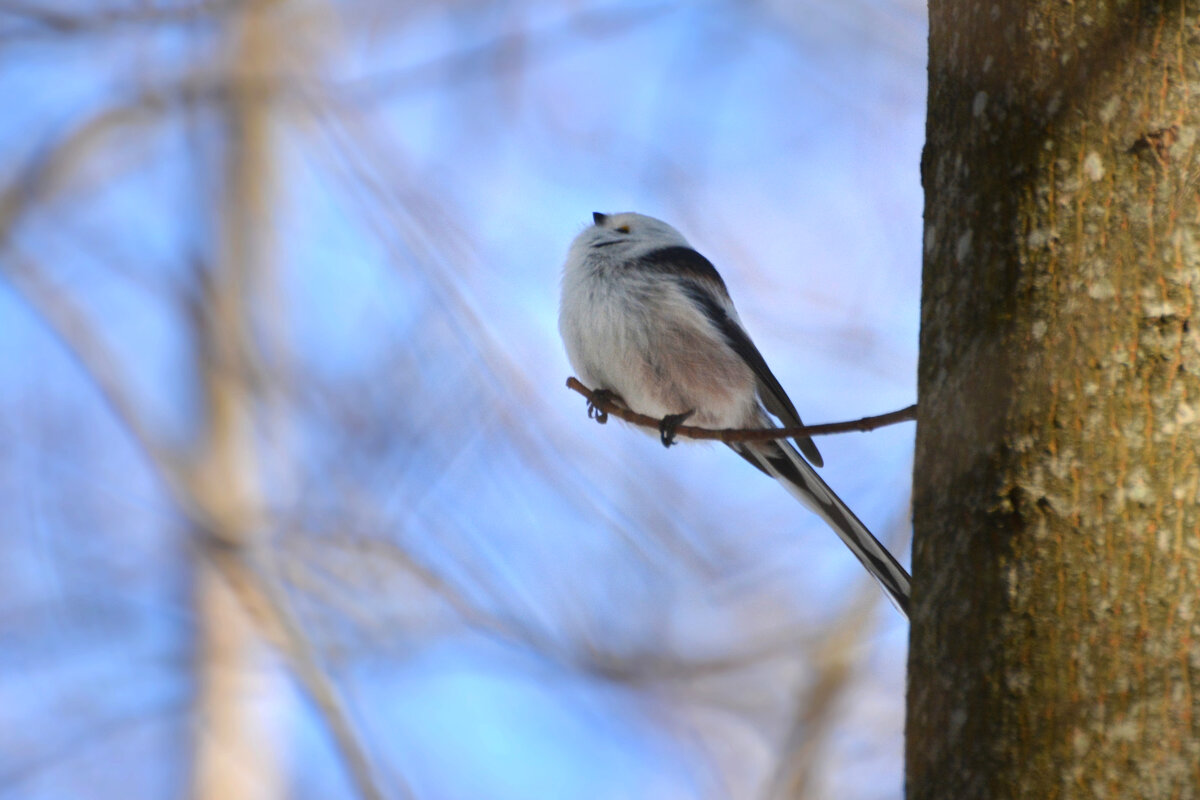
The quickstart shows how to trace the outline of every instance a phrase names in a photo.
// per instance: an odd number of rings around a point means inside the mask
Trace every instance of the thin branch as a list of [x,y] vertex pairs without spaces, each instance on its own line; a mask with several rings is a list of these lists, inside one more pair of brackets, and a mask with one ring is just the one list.
[[[820,638],[789,624],[761,635],[729,652],[689,656],[658,650],[618,651],[596,642],[583,641],[568,630],[557,634],[539,630],[518,613],[505,613],[502,600],[509,599],[501,587],[479,585],[489,596],[489,602],[472,602],[461,588],[394,542],[330,529],[321,531],[320,539],[302,543],[327,548],[302,554],[294,552],[287,554],[296,559],[291,563],[332,586],[349,579],[338,575],[323,575],[331,563],[331,553],[356,553],[391,576],[398,570],[409,574],[429,593],[447,604],[469,630],[505,646],[524,649],[562,667],[629,685],[660,685],[669,681],[686,682],[730,673],[811,648]],[[310,595],[322,594],[321,601],[329,603],[327,591],[310,586],[303,589]],[[361,580],[362,567],[351,563],[351,568]],[[288,585],[297,588],[296,580],[289,578]],[[294,537],[290,548],[297,548]],[[371,596],[378,603],[377,593]]]
[[[159,438],[144,426],[141,412],[125,392],[126,380],[117,370],[117,361],[104,346],[90,319],[61,292],[40,276],[38,268],[31,265],[13,266],[14,255],[0,262],[0,273],[60,340],[78,362],[164,481],[181,510],[202,530],[208,530],[211,523],[206,504],[197,501],[198,486],[178,457],[159,444]],[[322,713],[361,795],[369,800],[382,798],[365,750],[354,731],[330,677],[323,672],[312,645],[292,613],[276,580],[242,562],[243,547],[214,547],[210,544],[214,561],[263,630],[292,661],[294,673]],[[412,793],[404,786],[404,797]],[[210,533],[205,539],[217,540]]]
[[13,172],[14,176],[6,186],[0,187],[0,247],[8,247],[12,230],[23,214],[37,200],[43,199],[63,179],[74,172],[79,164],[87,162],[93,151],[105,136],[145,119],[152,119],[163,111],[164,105],[158,97],[142,97],[136,102],[108,108],[86,119],[62,135],[38,147],[30,157]]
[[[858,420],[805,426],[764,429],[712,429],[683,425],[678,426],[675,430],[676,435],[699,440],[715,440],[725,442],[765,441],[806,436],[811,436],[858,431],[868,431],[889,425],[917,419],[917,404],[885,414],[862,418]],[[590,406],[596,408],[596,420],[603,424],[609,414],[636,425],[658,429],[661,419],[632,411],[608,398],[600,396],[573,377],[569,377],[565,385],[587,398]]]
[[112,8],[84,14],[73,14],[43,7],[36,3],[7,0],[0,4],[0,23],[15,25],[25,24],[25,28],[0,30],[0,39],[24,38],[35,33],[71,34],[94,32],[105,32],[114,27],[124,25],[138,25],[191,24],[208,17],[213,19],[242,5],[242,0],[208,0],[182,5],[152,5],[143,3],[127,8]]
[[[227,581],[251,618],[255,620],[261,632],[277,646],[291,661],[293,674],[320,712],[346,764],[349,775],[360,795],[367,800],[382,800],[384,795],[373,770],[366,748],[356,731],[336,685],[321,664],[317,652],[292,609],[286,594],[276,577],[267,551],[261,549],[254,559],[259,565],[250,564],[251,556],[244,547],[230,548],[209,537],[205,552]],[[404,798],[413,798],[411,788],[401,782],[398,789]]]
[[493,78],[501,71],[526,68],[531,62],[541,66],[558,57],[573,55],[579,51],[581,36],[603,39],[635,30],[682,6],[676,3],[661,3],[649,6],[621,5],[583,11],[572,15],[553,27],[540,30],[524,30],[503,34],[479,45],[416,65],[377,73],[344,83],[327,86],[331,96],[357,103],[375,104],[409,91],[440,85],[454,85],[479,76]]
[[814,674],[796,698],[796,708],[790,728],[781,746],[778,760],[763,796],[765,800],[784,800],[809,796],[821,766],[821,761],[833,737],[839,706],[853,686],[856,671],[862,661],[870,623],[874,621],[879,595],[873,581],[864,576],[858,582],[858,588],[849,606],[828,625],[817,646],[804,654],[805,662],[813,666]]
[[196,507],[189,471],[181,456],[162,443],[162,437],[145,421],[145,413],[129,390],[130,382],[113,350],[106,345],[98,324],[64,291],[43,275],[44,269],[22,254],[11,250],[0,258],[0,279],[8,283],[16,296],[41,320],[51,335],[59,340],[68,356],[79,365],[83,376],[92,383],[101,398],[163,481],[170,495],[185,514],[193,518],[202,519],[204,514]]

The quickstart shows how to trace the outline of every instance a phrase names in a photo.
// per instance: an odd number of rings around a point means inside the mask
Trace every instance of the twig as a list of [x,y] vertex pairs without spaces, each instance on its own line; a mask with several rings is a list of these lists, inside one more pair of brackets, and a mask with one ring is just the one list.
[[11,232],[25,211],[32,207],[35,200],[44,199],[65,177],[73,174],[79,164],[87,162],[92,150],[110,133],[124,129],[144,118],[149,120],[160,112],[162,105],[154,98],[145,98],[136,103],[116,105],[91,116],[59,137],[41,146],[28,158],[14,169],[8,184],[0,188],[0,247],[10,246]]
[[[868,431],[897,423],[916,419],[917,408],[915,404],[901,410],[851,421],[794,427],[763,429],[711,429],[685,425],[678,426],[675,430],[677,435],[699,440],[715,440],[725,442],[765,441],[804,436],[812,436],[855,431]],[[581,394],[597,409],[605,414],[611,414],[633,424],[658,429],[661,419],[632,411],[590,390],[575,378],[570,376],[566,383],[567,387]]]
[[195,3],[158,5],[143,3],[130,8],[116,8],[89,13],[75,14],[48,9],[37,3],[18,0],[6,0],[0,4],[0,13],[37,28],[10,29],[0,30],[0,40],[46,31],[56,34],[65,34],[103,31],[119,25],[143,25],[190,24],[236,9],[242,0],[201,0]]
[[[280,580],[273,573],[273,565],[265,549],[253,557],[244,547],[224,548],[211,539],[206,542],[205,552],[229,584],[246,611],[259,627],[261,632],[290,658],[293,673],[321,714],[347,766],[350,779],[365,800],[382,800],[384,796],[373,769],[365,745],[354,727],[348,710],[332,678],[320,662],[317,651],[291,607]],[[410,787],[402,783],[397,787],[405,799],[413,796]]]
[[624,4],[573,14],[554,27],[537,30],[521,30],[501,35],[480,45],[412,66],[378,73],[351,81],[326,87],[332,97],[373,104],[390,99],[403,92],[467,80],[477,75],[495,76],[498,72],[521,68],[531,63],[543,64],[556,58],[578,52],[583,37],[602,39],[637,29],[678,8],[678,3],[664,3],[647,6],[644,2],[636,7]]
[[59,340],[67,353],[80,366],[81,374],[92,383],[103,401],[143,453],[152,469],[156,470],[171,496],[185,513],[198,519],[203,516],[194,503],[190,476],[180,455],[162,443],[162,437],[146,422],[146,414],[129,390],[130,382],[114,352],[100,334],[100,326],[65,292],[44,275],[45,269],[20,252],[9,250],[0,260],[0,283],[7,283],[18,297],[45,325],[51,336]]

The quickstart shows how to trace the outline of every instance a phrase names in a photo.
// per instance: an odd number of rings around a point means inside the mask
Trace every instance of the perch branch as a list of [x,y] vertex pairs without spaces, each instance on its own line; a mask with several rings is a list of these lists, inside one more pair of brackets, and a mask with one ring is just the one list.
[[[803,436],[812,436],[855,431],[868,431],[889,425],[916,419],[917,408],[915,404],[897,411],[850,421],[794,427],[763,429],[725,429],[717,430],[681,424],[675,431],[677,435],[700,440],[715,440],[725,442],[765,441]],[[629,410],[612,399],[585,386],[574,377],[569,377],[566,383],[567,387],[583,395],[598,412],[598,419],[605,414],[611,414],[633,424],[655,429],[659,427],[660,419]]]

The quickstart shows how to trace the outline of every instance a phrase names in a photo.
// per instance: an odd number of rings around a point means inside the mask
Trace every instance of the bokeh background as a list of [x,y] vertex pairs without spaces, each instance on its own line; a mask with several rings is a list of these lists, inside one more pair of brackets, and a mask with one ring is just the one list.
[[[780,488],[719,446],[670,448],[618,422],[598,427],[563,381],[570,373],[556,330],[559,271],[568,244],[596,211],[636,210],[669,220],[721,269],[750,332],[809,423],[852,419],[914,402],[919,279],[925,16],[916,0],[637,2],[209,0],[0,1],[0,7],[0,518],[0,798],[346,797],[431,798],[900,798],[906,625],[834,535]],[[822,439],[826,479],[907,564],[912,424]]]

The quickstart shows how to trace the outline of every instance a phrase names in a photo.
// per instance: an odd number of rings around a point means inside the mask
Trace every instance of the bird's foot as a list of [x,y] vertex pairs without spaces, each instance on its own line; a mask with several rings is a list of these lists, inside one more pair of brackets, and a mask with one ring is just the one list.
[[660,438],[663,445],[668,448],[674,443],[676,432],[680,425],[687,419],[695,413],[695,409],[690,410],[679,414],[672,414],[664,416],[659,423]]
[[610,403],[614,401],[623,402],[620,397],[610,390],[604,389],[597,389],[592,392],[592,397],[588,399],[587,405],[589,418],[594,419],[600,424],[605,424],[608,419],[608,413],[597,405],[603,403]]

